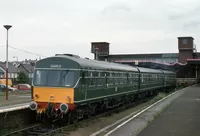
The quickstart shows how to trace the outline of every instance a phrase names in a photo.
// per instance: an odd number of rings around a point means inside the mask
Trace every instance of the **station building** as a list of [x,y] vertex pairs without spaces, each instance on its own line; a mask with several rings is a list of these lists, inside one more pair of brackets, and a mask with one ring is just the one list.
[[109,49],[110,43],[106,42],[92,42],[91,45],[91,51],[94,55],[94,59],[102,61],[106,61],[125,64],[133,66],[137,66],[150,68],[167,70],[171,70],[176,72],[178,78],[189,78],[194,79],[199,82],[200,76],[200,52],[197,52],[196,48],[194,44],[194,38],[192,37],[178,37],[178,48],[179,52],[177,53],[165,53],[145,54],[111,54],[109,53]]

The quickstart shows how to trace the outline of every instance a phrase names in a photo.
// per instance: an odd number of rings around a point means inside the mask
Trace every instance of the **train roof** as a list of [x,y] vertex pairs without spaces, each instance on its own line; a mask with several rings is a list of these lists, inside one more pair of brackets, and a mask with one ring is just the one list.
[[[100,61],[88,59],[76,57],[69,56],[65,55],[59,55],[61,54],[51,57],[45,58],[37,62],[40,62],[46,59],[46,60],[48,59],[49,61],[54,58],[62,58],[67,60],[65,61],[71,61],[75,62],[82,68],[100,69],[115,70],[119,70],[134,71],[138,72],[137,68],[131,66],[119,64],[117,63],[108,62],[104,61]],[[37,64],[36,62],[36,66],[37,68]]]
[[139,72],[144,72],[157,73],[162,73],[162,71],[158,69],[153,69],[140,67],[136,67],[141,71]]
[[[153,69],[140,67],[135,67],[123,64],[116,63],[103,61],[99,61],[90,59],[81,58],[77,56],[73,57],[75,56],[70,56],[63,54],[56,54],[58,55],[46,58],[43,59],[38,61],[36,64],[36,68],[38,68],[37,65],[38,62],[43,62],[41,61],[46,60],[48,59],[49,61],[54,58],[61,58],[65,60],[66,58],[66,61],[72,61],[76,63],[82,68],[100,69],[115,70],[120,70],[125,71],[123,70],[129,71],[133,71],[138,72],[138,68],[140,71],[141,72],[145,72],[158,73],[162,73],[162,71],[160,70]],[[174,72],[167,71],[163,71],[165,73],[172,73]]]
[[162,70],[164,74],[174,74],[175,72],[164,70]]

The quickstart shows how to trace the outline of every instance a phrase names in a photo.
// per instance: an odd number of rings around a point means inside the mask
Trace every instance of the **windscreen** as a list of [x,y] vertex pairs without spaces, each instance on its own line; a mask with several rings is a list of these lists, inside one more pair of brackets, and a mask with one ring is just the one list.
[[43,86],[60,87],[73,87],[75,83],[75,80],[74,75],[75,77],[75,71],[69,70],[35,70],[33,82],[34,86]]

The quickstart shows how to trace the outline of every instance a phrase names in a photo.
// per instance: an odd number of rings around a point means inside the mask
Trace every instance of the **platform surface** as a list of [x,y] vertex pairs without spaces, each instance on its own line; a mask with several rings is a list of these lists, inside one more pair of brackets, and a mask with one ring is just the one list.
[[22,104],[28,102],[32,101],[31,100],[31,96],[30,92],[18,92],[14,93],[9,93],[8,98],[8,100],[6,100],[6,98],[4,94],[5,93],[0,94],[0,107],[8,106],[18,104]]
[[[151,122],[147,125],[147,127],[142,130],[137,136],[200,136],[200,85],[195,85],[197,86],[192,86],[188,88],[176,99],[162,112]],[[132,121],[111,134],[111,136],[117,136],[121,135],[126,136],[130,136],[135,126],[132,126],[134,120],[132,120]]]
[[200,134],[200,86],[194,86],[187,89],[189,90],[186,91],[176,100],[159,116],[153,122],[149,124],[149,126],[144,129],[138,136],[199,136]]

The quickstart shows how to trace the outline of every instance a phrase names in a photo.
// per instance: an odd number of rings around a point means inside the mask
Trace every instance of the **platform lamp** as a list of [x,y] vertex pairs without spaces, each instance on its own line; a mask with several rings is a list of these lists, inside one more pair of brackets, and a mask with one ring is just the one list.
[[5,27],[7,31],[7,35],[6,46],[6,100],[8,100],[8,30],[13,26],[9,25],[4,25],[4,29]]

